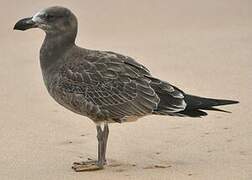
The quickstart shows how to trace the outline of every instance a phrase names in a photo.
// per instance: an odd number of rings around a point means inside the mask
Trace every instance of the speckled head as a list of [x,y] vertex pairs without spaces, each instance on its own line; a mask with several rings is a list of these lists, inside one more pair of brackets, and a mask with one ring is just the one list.
[[58,6],[54,6],[42,10],[36,13],[34,16],[26,18],[20,20],[15,24],[14,29],[19,30],[26,30],[32,28],[39,28],[43,30],[48,34],[56,34],[73,33],[77,33],[77,19],[73,13],[68,9],[63,7]]

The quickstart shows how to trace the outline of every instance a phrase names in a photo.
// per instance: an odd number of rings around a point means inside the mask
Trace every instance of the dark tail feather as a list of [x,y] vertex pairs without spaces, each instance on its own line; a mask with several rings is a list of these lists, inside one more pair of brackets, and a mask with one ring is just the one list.
[[207,115],[207,113],[201,113],[204,112],[199,110],[214,110],[216,111],[229,112],[219,109],[213,107],[218,106],[227,105],[239,103],[238,101],[229,100],[219,99],[206,98],[190,95],[185,94],[184,97],[185,95],[184,99],[187,105],[186,109],[184,111],[180,112],[179,113],[192,117],[198,117]]
[[205,109],[207,110],[212,107],[217,106],[233,104],[240,103],[237,101],[229,100],[219,99],[215,99],[199,97],[191,95],[187,95],[186,93],[184,100],[185,99],[186,104],[188,109]]

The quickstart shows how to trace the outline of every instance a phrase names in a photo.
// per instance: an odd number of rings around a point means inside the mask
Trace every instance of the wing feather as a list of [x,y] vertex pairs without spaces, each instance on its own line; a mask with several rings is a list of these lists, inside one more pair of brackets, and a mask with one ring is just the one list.
[[60,102],[68,108],[75,111],[77,110],[79,114],[87,115],[88,116],[95,121],[110,119],[113,119],[119,121],[126,117],[135,116],[143,116],[152,113],[158,106],[159,98],[149,83],[151,81],[143,75],[149,75],[149,70],[128,57],[108,52],[93,52],[81,59],[76,58],[74,61],[64,64],[61,68],[61,70],[57,80],[57,86],[54,86],[54,93],[66,94],[66,96],[56,96],[61,98]]
[[96,121],[113,120],[117,122],[121,122],[128,118],[132,119],[153,113],[156,114],[165,114],[172,115],[177,112],[184,110],[186,106],[184,99],[184,93],[177,88],[165,82],[151,76],[149,70],[145,67],[137,62],[132,58],[111,52],[103,51],[91,51],[85,56],[77,57],[74,61],[70,61],[62,66],[57,79],[54,83],[57,84],[53,89],[53,94],[57,93],[58,102],[71,110],[83,115],[85,115]]

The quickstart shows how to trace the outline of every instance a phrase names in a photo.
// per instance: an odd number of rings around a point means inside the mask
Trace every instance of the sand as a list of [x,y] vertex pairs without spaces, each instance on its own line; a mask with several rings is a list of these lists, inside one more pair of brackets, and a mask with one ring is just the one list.
[[[0,93],[0,180],[80,180],[88,179],[97,180],[111,180],[126,179],[149,180],[185,179],[202,180],[252,180],[252,115],[251,108],[252,100],[251,96],[252,82],[252,4],[250,0],[214,0],[208,1],[194,0],[166,1],[130,0],[126,1],[118,0],[100,1],[96,0],[74,1],[65,1],[48,0],[34,2],[30,0],[1,0],[0,23],[0,80],[1,84]],[[77,44],[87,48],[109,50],[132,56],[145,65],[151,70],[153,75],[168,81],[189,93],[204,96],[239,100],[241,104],[223,107],[233,113],[209,112],[209,116],[197,119],[187,118],[152,116],[145,117],[134,123],[111,125],[108,149],[108,158],[110,166],[101,171],[77,173],[71,169],[72,162],[96,157],[97,146],[95,125],[88,119],[68,111],[57,104],[48,94],[44,86],[39,65],[39,51],[44,35],[41,30],[30,30],[26,32],[19,32],[11,30],[18,19],[32,15],[40,9],[52,5],[63,5],[72,9],[79,18],[79,32]]]

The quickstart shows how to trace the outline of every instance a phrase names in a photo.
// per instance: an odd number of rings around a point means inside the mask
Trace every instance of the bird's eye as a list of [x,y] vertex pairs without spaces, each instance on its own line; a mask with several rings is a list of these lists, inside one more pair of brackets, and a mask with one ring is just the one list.
[[50,14],[46,14],[44,15],[47,20],[52,20],[56,17],[54,15]]

